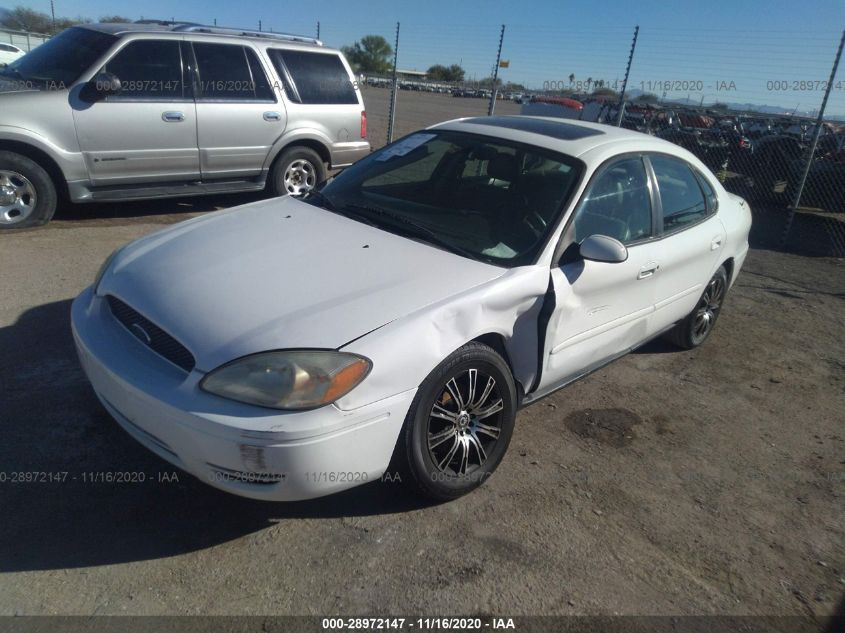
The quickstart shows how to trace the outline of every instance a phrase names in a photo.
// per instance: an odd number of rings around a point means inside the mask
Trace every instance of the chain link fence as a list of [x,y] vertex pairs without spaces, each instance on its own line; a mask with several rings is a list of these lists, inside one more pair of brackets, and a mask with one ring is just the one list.
[[[637,28],[561,29],[556,25],[491,27],[467,24],[399,24],[385,22],[375,29],[370,21],[360,27],[362,33],[378,33],[398,49],[395,71],[361,75],[367,100],[381,101],[380,90],[390,94],[387,108],[373,112],[379,130],[389,130],[386,138],[371,138],[375,147],[432,122],[433,113],[442,113],[439,119],[488,114],[544,114],[596,121],[641,131],[680,145],[697,155],[730,191],[749,199],[755,215],[754,239],[760,246],[783,247],[803,254],[845,256],[845,80],[834,66],[843,33],[832,30],[826,33],[734,30],[720,28],[680,29]],[[434,64],[457,64],[467,71],[461,81],[440,81],[426,72]],[[328,25],[323,21],[321,37],[330,45],[340,46],[351,25]],[[380,116],[396,118],[378,126]]]

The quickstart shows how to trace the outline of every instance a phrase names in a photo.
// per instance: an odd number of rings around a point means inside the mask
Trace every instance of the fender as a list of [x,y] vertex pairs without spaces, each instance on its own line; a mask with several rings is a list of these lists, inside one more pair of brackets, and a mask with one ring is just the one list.
[[486,334],[496,334],[502,336],[516,383],[525,391],[532,388],[537,378],[537,350],[539,342],[538,324],[549,281],[548,267],[536,265],[505,270],[501,276],[419,310],[385,325],[340,348],[373,359],[372,372],[362,383],[335,404],[342,410],[354,409],[419,386],[429,373],[451,353],[468,342]]
[[263,166],[263,171],[266,173],[280,152],[290,145],[300,143],[304,141],[317,144],[323,147],[325,151],[318,151],[327,162],[331,163],[331,148],[333,144],[332,140],[325,134],[317,129],[305,127],[298,127],[292,130],[286,129],[284,133],[275,141],[267,157]]
[[0,125],[0,149],[2,149],[5,141],[24,144],[39,150],[51,158],[57,165],[66,181],[81,180],[87,180],[88,174],[80,151],[78,147],[73,152],[60,147],[50,141],[45,137],[31,130],[22,127],[6,125]]

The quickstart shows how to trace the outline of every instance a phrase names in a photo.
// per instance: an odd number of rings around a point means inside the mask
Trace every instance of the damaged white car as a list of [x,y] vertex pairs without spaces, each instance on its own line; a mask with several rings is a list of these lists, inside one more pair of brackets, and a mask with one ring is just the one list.
[[728,193],[695,156],[663,140],[606,126],[531,117],[486,117],[447,122],[411,135],[368,156],[305,199],[271,199],[189,220],[119,248],[104,264],[94,284],[75,300],[72,311],[73,331],[82,364],[102,404],[128,433],[166,460],[223,490],[259,499],[294,500],[320,496],[382,477],[393,459],[419,491],[437,499],[452,499],[480,485],[500,464],[511,437],[517,410],[662,334],[688,349],[707,339],[747,253],[751,213],[744,200]]

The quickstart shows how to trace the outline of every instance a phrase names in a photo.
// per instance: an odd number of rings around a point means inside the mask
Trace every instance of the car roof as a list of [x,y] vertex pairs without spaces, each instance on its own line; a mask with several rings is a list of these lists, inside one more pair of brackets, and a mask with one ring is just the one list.
[[[671,143],[647,134],[603,124],[559,118],[517,115],[480,117],[457,119],[438,124],[428,129],[439,129],[470,132],[478,134],[498,136],[505,139],[523,142],[578,157],[606,145],[617,145],[621,143],[643,145],[643,151],[663,151],[675,154],[678,147]],[[623,151],[637,151],[632,147]]]
[[151,21],[127,23],[102,23],[80,24],[76,28],[84,28],[120,37],[132,34],[151,34],[194,35],[235,39],[249,39],[250,41],[277,44],[289,44],[310,47],[317,47],[326,52],[337,52],[333,49],[324,47],[321,41],[309,36],[281,33],[252,31],[247,29],[242,29],[202,25],[193,23],[175,23]]

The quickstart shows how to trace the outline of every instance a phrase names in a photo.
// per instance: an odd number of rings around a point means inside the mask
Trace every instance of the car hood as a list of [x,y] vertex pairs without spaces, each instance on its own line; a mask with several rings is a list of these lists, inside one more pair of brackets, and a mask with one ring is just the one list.
[[249,353],[286,348],[337,348],[392,321],[432,303],[500,276],[504,269],[469,259],[381,230],[291,198],[264,201],[203,216],[140,239],[121,250],[100,282],[98,295],[114,295],[179,340],[195,355],[198,370],[207,371]]

